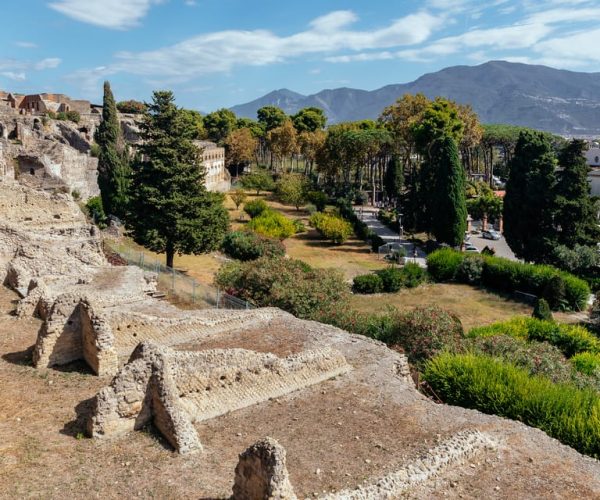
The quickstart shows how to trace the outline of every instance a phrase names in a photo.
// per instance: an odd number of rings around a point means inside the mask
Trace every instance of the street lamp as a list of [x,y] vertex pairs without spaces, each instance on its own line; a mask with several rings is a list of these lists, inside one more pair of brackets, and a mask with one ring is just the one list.
[[402,218],[403,214],[402,213],[398,213],[399,234],[399,238],[402,239],[403,237],[403,233]]

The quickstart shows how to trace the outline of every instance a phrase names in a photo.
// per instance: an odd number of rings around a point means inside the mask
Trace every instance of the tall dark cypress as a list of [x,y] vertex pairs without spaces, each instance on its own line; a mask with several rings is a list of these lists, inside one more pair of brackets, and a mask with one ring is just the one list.
[[108,81],[104,85],[104,91],[102,120],[95,135],[95,139],[100,148],[98,168],[98,180],[105,213],[122,217],[126,214],[129,197],[130,169],[128,152],[122,137],[115,100]]
[[434,141],[431,148],[430,163],[434,174],[433,181],[427,200],[427,210],[432,232],[438,242],[446,243],[451,246],[458,246],[462,244],[467,226],[467,214],[465,194],[465,174],[464,169],[460,162],[457,142],[451,137],[446,135]]
[[400,200],[404,182],[403,167],[402,163],[397,155],[393,155],[388,163],[384,179],[384,186],[386,194],[389,200],[394,200],[398,206]]
[[504,232],[507,242],[517,257],[534,262],[543,262],[547,261],[556,237],[553,221],[556,159],[549,139],[543,133],[528,131],[522,131],[519,137],[512,160],[509,165],[510,169],[504,201]]
[[166,253],[166,265],[173,268],[174,254],[199,254],[217,249],[229,227],[229,215],[223,204],[223,195],[206,191],[204,183],[205,171],[201,163],[200,151],[193,143],[194,129],[175,105],[172,91],[158,91],[153,93],[153,102],[149,104],[141,126],[142,144],[139,149],[140,154],[133,170],[131,196],[131,214],[128,223],[135,241],[158,253]]
[[600,239],[600,231],[598,227],[597,212],[594,199],[590,194],[590,185],[588,179],[589,168],[584,156],[586,145],[584,141],[578,140],[572,140],[561,151],[559,157],[559,168],[556,173],[557,179],[555,190],[555,208],[554,221],[558,243],[571,247],[578,245],[595,245]]

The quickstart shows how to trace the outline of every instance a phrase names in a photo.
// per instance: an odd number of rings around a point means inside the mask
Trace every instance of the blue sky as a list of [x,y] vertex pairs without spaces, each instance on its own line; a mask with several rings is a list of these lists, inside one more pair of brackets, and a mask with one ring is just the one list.
[[275,89],[288,88],[307,95],[325,88],[351,87],[371,90],[388,84],[412,81],[423,74],[456,64],[474,65],[493,59],[543,64],[564,69],[592,72],[600,71],[599,29],[600,0],[353,0],[251,1],[243,0],[9,0],[3,3],[3,27],[0,31],[0,89],[24,93],[59,92],[100,102],[102,81],[109,79],[118,100],[131,98],[149,100],[152,89],[173,89],[179,105],[204,111],[246,102]]

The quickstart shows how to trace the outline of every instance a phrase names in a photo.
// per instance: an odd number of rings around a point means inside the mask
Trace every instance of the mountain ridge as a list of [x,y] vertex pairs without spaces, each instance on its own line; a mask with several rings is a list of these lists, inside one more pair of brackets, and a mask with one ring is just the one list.
[[404,94],[421,92],[431,99],[438,95],[452,99],[461,104],[470,104],[479,115],[482,123],[502,123],[526,126],[565,135],[600,135],[600,73],[586,73],[552,68],[547,66],[501,61],[490,61],[476,66],[461,65],[448,67],[436,72],[426,73],[410,83],[390,84],[371,91],[347,87],[324,89],[314,94],[304,95],[285,88],[273,91],[253,101],[229,108],[239,116],[256,118],[256,112],[261,106],[272,105],[280,106],[287,114],[293,114],[303,107],[314,106],[322,108],[327,115],[329,124],[344,121],[377,118],[382,110]]

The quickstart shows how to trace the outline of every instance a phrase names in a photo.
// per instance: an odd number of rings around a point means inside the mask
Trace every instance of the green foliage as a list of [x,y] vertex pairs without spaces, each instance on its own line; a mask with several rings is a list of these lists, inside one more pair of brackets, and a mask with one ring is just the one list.
[[388,267],[381,270],[376,271],[376,273],[381,279],[384,292],[389,293],[394,293],[399,291],[402,287],[404,283],[404,277],[403,273],[401,269],[396,267]]
[[547,301],[543,298],[537,298],[532,314],[532,317],[537,319],[549,321],[553,321],[553,317],[552,312],[550,306]]
[[242,176],[240,180],[241,184],[245,189],[252,190],[256,190],[256,194],[259,195],[261,191],[272,191],[275,187],[272,175],[267,172],[263,170],[258,170],[249,174]]
[[181,114],[181,119],[185,124],[185,128],[189,130],[190,138],[196,140],[202,139],[205,134],[203,118],[201,114],[198,111],[181,108],[179,111]]
[[400,200],[404,182],[404,177],[403,166],[400,157],[394,154],[387,165],[384,178],[384,187],[386,195],[389,200]]
[[129,209],[131,177],[131,168],[126,147],[123,140],[115,102],[109,82],[105,82],[103,103],[102,120],[95,134],[95,139],[98,146],[98,182],[104,207],[106,212],[120,217],[126,216]]
[[434,101],[429,103],[421,115],[419,120],[412,121],[411,132],[420,151],[427,155],[432,144],[437,140],[444,137],[453,139],[455,143],[459,143],[462,137],[464,129],[464,122],[460,119],[456,104],[444,98],[438,97]]
[[510,172],[506,187],[506,194],[504,198],[504,232],[507,242],[517,257],[534,262],[544,262],[550,253],[551,243],[557,236],[552,222],[554,205],[552,193],[555,185],[555,170],[556,162],[551,144],[545,134],[521,131],[510,166]]
[[205,133],[208,139],[218,144],[222,144],[232,131],[236,129],[237,125],[237,117],[233,112],[225,108],[220,109],[208,114],[203,117],[203,124]]
[[478,337],[466,342],[467,349],[474,354],[483,354],[500,358],[519,367],[527,369],[530,375],[542,375],[555,382],[568,382],[574,379],[573,367],[558,348],[546,342],[529,342],[506,335],[497,335],[489,337]]
[[457,277],[459,268],[464,258],[464,255],[451,249],[443,248],[430,253],[427,257],[427,263],[428,271],[435,281],[440,282],[452,281]]
[[227,234],[223,240],[222,249],[229,257],[243,261],[255,260],[261,257],[284,257],[286,252],[285,248],[281,242],[271,239],[263,237],[255,233],[247,231],[234,231]]
[[299,219],[293,219],[292,222],[294,226],[295,230],[296,235],[297,234],[301,233],[306,232],[306,228],[303,222]]
[[100,156],[101,150],[100,146],[96,143],[95,142],[91,144],[90,149],[90,156],[96,158],[97,158]]
[[247,202],[244,206],[244,210],[252,219],[260,215],[264,212],[269,210],[268,204],[262,199],[257,199]]
[[467,335],[472,338],[505,335],[524,340],[531,340],[550,343],[562,351],[568,358],[576,354],[587,351],[600,354],[600,340],[582,326],[564,324],[524,317],[517,317],[508,321],[471,329]]
[[226,264],[218,272],[215,280],[217,285],[231,293],[262,307],[271,306],[278,307],[300,318],[316,318],[323,311],[346,308],[349,297],[349,291],[342,274],[338,270],[322,269],[313,269],[304,262],[293,259],[263,257],[255,261],[243,263]]
[[327,120],[327,118],[324,112],[321,108],[312,107],[308,107],[302,109],[292,116],[292,121],[297,132],[313,132],[324,128]]
[[147,107],[145,103],[135,100],[128,100],[124,101],[121,101],[116,104],[117,110],[122,113],[131,114],[140,114],[144,113],[147,109]]
[[79,201],[81,197],[81,193],[78,190],[74,189],[71,193],[72,196],[75,201]]
[[459,319],[446,311],[436,306],[428,306],[426,307],[418,307],[410,311],[398,312],[394,318],[395,327],[388,338],[382,339],[390,345],[401,347],[408,357],[410,362],[418,365],[447,349],[452,349],[459,345],[464,336],[463,328]]
[[201,164],[200,153],[192,141],[193,132],[175,104],[173,93],[165,91],[156,91],[143,120],[140,134],[142,141],[139,150],[139,160],[133,172],[132,193],[132,215],[130,222],[134,239],[151,250],[160,253],[166,253],[167,266],[172,267],[175,254],[197,254],[211,251],[219,248],[229,226],[229,215],[223,204],[223,194],[207,192],[204,182],[205,171]]
[[429,162],[433,171],[433,179],[428,188],[428,196],[426,200],[426,208],[431,229],[437,241],[455,247],[460,245],[463,241],[467,225],[467,214],[465,196],[465,173],[459,159],[458,147],[454,139],[448,136],[444,136],[433,143],[430,149],[430,157]]
[[383,283],[382,279],[379,275],[375,274],[366,274],[357,276],[353,280],[353,292],[359,294],[370,294],[379,293],[383,291]]
[[55,113],[57,114],[50,115],[51,112],[49,112],[49,116],[58,120],[63,121],[70,121],[78,124],[81,118],[79,111],[72,110],[71,111],[61,112]]
[[490,195],[480,196],[466,200],[467,212],[475,219],[481,219],[485,216],[491,219],[496,219],[502,215],[503,207],[503,203],[502,198],[498,197],[493,194]]
[[310,217],[309,221],[310,225],[316,229],[324,238],[331,241],[335,244],[342,244],[353,234],[352,226],[349,222],[340,217],[320,212],[316,212]]
[[456,275],[457,281],[473,285],[481,283],[482,274],[483,274],[484,261],[480,256],[476,255],[465,254],[457,270]]
[[230,196],[235,205],[237,210],[244,203],[247,198],[245,191],[242,189],[236,189]]
[[276,238],[282,240],[288,238],[296,233],[296,228],[293,222],[280,213],[272,210],[265,210],[257,216],[251,219],[251,221],[247,224],[247,228],[263,236],[271,238]]
[[571,358],[571,362],[576,370],[587,375],[592,376],[598,376],[600,373],[600,353],[583,352],[577,354]]
[[459,355],[444,353],[427,363],[424,376],[426,380],[437,394],[447,403],[474,409],[521,421],[528,425],[539,428],[553,437],[585,454],[595,457],[600,457],[600,397],[596,391],[578,389],[568,384],[555,384],[546,378],[539,376],[530,376],[526,369],[516,367],[510,363],[494,358],[469,354]]
[[428,280],[428,274],[426,270],[417,264],[413,262],[408,262],[401,268],[403,277],[403,286],[410,288],[414,288],[420,285]]
[[260,108],[257,112],[258,123],[261,125],[265,132],[269,131],[276,128],[281,127],[288,118],[283,110],[276,106],[267,106]]
[[340,216],[351,223],[354,229],[354,231],[357,237],[366,241],[371,245],[372,251],[376,252],[385,242],[381,237],[374,232],[362,221],[358,217],[354,211],[351,204],[348,200],[342,198],[337,200],[337,206]]
[[107,218],[103,208],[102,199],[99,195],[88,199],[85,205],[88,215],[94,219],[99,225],[104,225]]
[[484,286],[502,291],[511,292],[519,291],[544,297],[549,303],[551,307],[581,310],[585,309],[590,292],[590,288],[585,281],[551,266],[544,265],[528,264],[499,257],[488,256],[472,257],[450,249],[440,249],[428,255],[427,261],[429,273],[435,281],[441,282],[455,280],[467,282],[465,273],[459,273],[459,269],[466,258],[473,259],[481,259],[483,267],[481,275],[481,282]]
[[284,204],[295,206],[297,210],[306,203],[307,184],[305,179],[302,175],[296,174],[283,174],[276,184],[276,193],[279,200]]
[[306,194],[306,199],[315,206],[317,211],[322,212],[325,210],[328,200],[328,196],[324,192],[320,191],[311,191]]

